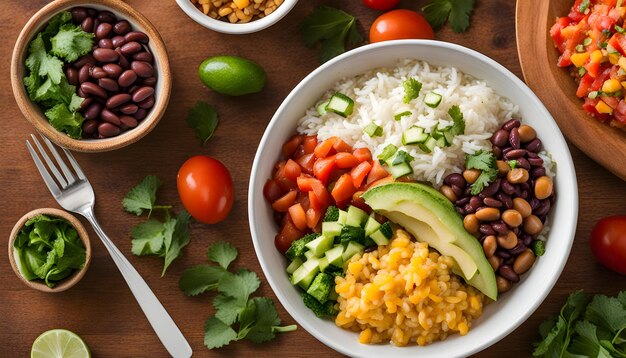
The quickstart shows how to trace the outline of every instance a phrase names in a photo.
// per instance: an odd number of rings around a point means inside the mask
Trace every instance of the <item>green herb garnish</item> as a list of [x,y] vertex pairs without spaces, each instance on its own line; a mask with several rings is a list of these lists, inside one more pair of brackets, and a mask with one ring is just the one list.
[[318,54],[318,62],[323,63],[337,56],[346,51],[346,42],[349,47],[353,47],[359,45],[363,40],[357,29],[355,17],[345,12],[335,8],[327,6],[320,6],[314,10],[311,14],[300,23],[299,28],[306,46],[312,47],[319,42],[320,46]]
[[394,120],[396,121],[400,121],[402,117],[407,116],[413,115],[411,111],[405,111],[394,115]]
[[189,127],[195,129],[197,137],[201,140],[203,145],[211,138],[218,124],[217,111],[214,107],[202,101],[197,101],[195,105],[190,109],[187,121]]
[[298,326],[280,326],[281,322],[273,302],[270,298],[262,297],[249,298],[259,288],[260,282],[255,273],[244,269],[238,269],[235,274],[227,269],[236,258],[239,253],[230,243],[219,242],[209,247],[207,256],[209,260],[219,265],[204,264],[192,267],[186,270],[181,277],[179,284],[180,288],[191,297],[210,290],[219,291],[212,302],[217,312],[208,318],[205,324],[204,344],[210,349],[218,348],[244,338],[257,343],[268,341],[274,338],[276,333],[294,331]]
[[588,37],[583,40],[583,44],[584,46],[588,46],[592,43],[592,39]]
[[28,220],[20,231],[13,245],[15,254],[18,259],[19,271],[25,279],[30,280],[42,279],[50,287],[54,287],[57,283],[70,275],[76,270],[82,269],[86,260],[86,250],[75,228],[64,219],[52,217],[45,215],[39,215]]
[[454,32],[460,33],[466,31],[469,26],[470,16],[474,7],[474,0],[430,0],[422,9],[427,20],[436,29],[440,28],[447,20],[449,22]]
[[403,82],[403,86],[404,88],[405,94],[403,98],[403,102],[408,104],[411,100],[418,98],[420,92],[422,87],[422,83],[417,80],[413,78],[409,78]]
[[536,240],[531,243],[531,248],[536,257],[542,256],[545,252],[545,242],[541,240]]
[[481,173],[475,182],[471,186],[471,195],[477,195],[487,186],[497,178],[498,171],[496,157],[490,152],[486,152],[481,150],[472,155],[466,155],[466,169],[476,169],[481,170]]
[[155,205],[156,197],[156,193],[161,184],[160,180],[156,176],[150,175],[144,178],[141,182],[129,191],[123,200],[123,206],[126,211],[137,215],[138,216],[142,215],[144,210],[148,210],[148,217],[152,216],[151,215],[153,209],[170,209],[170,206]]
[[80,57],[90,52],[92,48],[94,35],[93,33],[88,33],[82,30],[80,26],[71,24],[65,24],[60,27],[59,31],[55,36],[51,38],[51,53],[70,63],[75,61]]
[[453,136],[464,134],[465,128],[465,123],[463,115],[458,105],[453,105],[448,111],[448,113],[453,120],[453,125],[445,130],[449,132]]
[[584,0],[579,4],[578,11],[581,13],[583,13],[589,8],[590,4],[590,0]]
[[511,169],[515,169],[517,167],[518,163],[518,161],[516,160],[511,160],[509,161],[508,162],[508,163]]

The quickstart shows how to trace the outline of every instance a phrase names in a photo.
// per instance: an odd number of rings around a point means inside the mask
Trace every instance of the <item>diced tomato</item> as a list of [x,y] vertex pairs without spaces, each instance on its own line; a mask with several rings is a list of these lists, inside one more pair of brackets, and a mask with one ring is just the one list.
[[268,179],[264,186],[263,191],[264,196],[268,202],[273,202],[279,198],[284,195],[284,193],[282,189],[275,180],[271,179]]
[[611,30],[617,21],[611,17],[607,15],[600,15],[594,23],[594,27],[600,31],[605,30]]
[[313,191],[309,191],[308,193],[309,197],[310,208],[317,210],[322,210],[320,209],[324,207],[323,206],[319,201],[317,198],[317,197]]
[[312,183],[319,180],[313,177],[306,175],[302,175],[297,178],[297,181],[298,189],[303,192],[307,192],[312,191]]
[[369,185],[370,184],[389,175],[388,173],[382,166],[378,161],[374,161],[370,172],[368,175],[366,183]]
[[569,49],[565,49],[560,56],[557,62],[557,66],[560,67],[567,67],[571,65],[572,65],[571,58],[570,60],[571,55],[571,51]]
[[284,170],[286,163],[287,162],[284,162],[280,163],[274,175],[274,179],[283,190],[285,192],[292,190],[295,190],[297,187],[295,180],[290,180],[285,174],[285,170]]
[[370,150],[367,148],[358,148],[353,151],[353,155],[360,161],[358,162],[370,161],[372,160],[372,156]]
[[600,62],[598,61],[587,61],[589,62],[585,63],[583,67],[585,68],[587,74],[594,78],[598,77],[597,76],[600,71]]
[[297,191],[293,190],[292,190],[272,203],[272,207],[275,211],[282,212],[287,212],[290,206],[294,204],[297,195]]
[[315,157],[318,158],[324,158],[328,156],[329,155],[334,154],[334,153],[330,151],[334,151],[333,146],[333,141],[330,139],[327,140],[319,143],[318,144],[314,150]]
[[314,208],[310,208],[310,209],[306,211],[306,215],[307,227],[312,229],[315,228],[322,217],[323,213],[322,211],[313,209]]
[[611,68],[609,68],[603,67],[603,68],[595,78],[594,82],[591,85],[591,90],[594,91],[600,90],[604,82],[609,78],[610,74]]
[[336,167],[335,159],[334,155],[325,158],[321,158],[316,161],[313,168],[314,176],[319,179],[322,183],[326,183],[331,173]]
[[301,172],[301,166],[293,160],[289,159],[285,165],[283,170],[285,175],[289,180],[294,181],[300,176]]
[[314,153],[314,151],[318,143],[317,138],[317,136],[305,136],[303,142],[303,147],[305,154]]
[[626,55],[626,36],[620,33],[616,33],[609,39],[608,43],[623,55]]
[[600,99],[595,99],[585,98],[584,100],[583,109],[587,112],[593,117],[597,119],[598,121],[603,122],[610,120],[611,116],[607,114],[601,114],[597,111],[595,107]]
[[568,15],[568,18],[576,22],[578,22],[584,18],[585,14],[584,14],[579,11],[581,0],[576,0],[570,11]]
[[360,163],[358,159],[352,154],[347,152],[340,152],[335,155],[335,162],[338,168],[346,169],[347,168],[352,168],[359,164]]
[[299,158],[304,155],[305,155],[305,153],[303,145],[302,144],[298,146],[295,151],[292,155],[291,158]]
[[353,181],[353,186],[354,184],[355,188],[359,188],[365,179],[366,177],[370,172],[372,168],[372,166],[369,162],[365,161],[352,169],[350,173],[351,176]]
[[283,146],[282,149],[282,153],[285,158],[291,158],[294,153],[299,145],[302,143],[304,136],[300,135],[295,135],[289,139]]
[[368,184],[368,189],[377,186],[384,184],[390,183],[394,182],[394,178],[392,176],[388,176],[384,178],[383,178],[371,183],[372,184]]
[[626,124],[626,101],[622,100],[621,99],[615,110],[613,113],[614,118],[618,121]]
[[333,138],[328,139],[333,141],[333,148],[338,152],[351,152],[352,150],[351,146],[341,139],[337,137],[333,137]]
[[310,207],[310,203],[308,195],[308,193],[304,192],[299,192],[296,198],[296,203],[300,204],[304,210],[305,211],[309,209]]
[[331,202],[331,197],[326,188],[321,182],[317,181],[311,184],[313,191],[321,207],[322,206],[328,206]]
[[617,107],[619,103],[619,99],[615,97],[605,96],[600,96],[601,100],[607,104],[607,105],[613,109],[617,108]]
[[585,74],[580,80],[576,94],[577,97],[582,98],[587,96],[591,90],[590,89],[595,79],[588,74]]
[[303,236],[303,233],[299,230],[297,228],[289,218],[289,215],[285,215],[288,220],[286,220],[279,234],[275,238],[275,245],[279,252],[284,254],[290,247],[292,242],[298,239]]
[[315,162],[315,157],[313,153],[307,153],[309,154],[305,154],[297,159],[296,160],[296,161],[300,166],[303,172],[310,175],[313,175],[313,166]]
[[353,183],[352,177],[348,174],[344,174],[338,179],[333,188],[331,194],[337,203],[338,202],[344,201],[351,198],[356,191],[356,189]]
[[297,203],[289,207],[288,212],[291,219],[298,230],[302,231],[307,228],[307,224],[306,213],[301,204]]
[[[563,52],[565,48],[565,41],[561,34],[561,30],[566,27],[569,26],[570,20],[568,17],[562,17],[557,19],[556,23],[551,27],[550,31],[550,35],[555,45],[559,50],[559,52]],[[576,0],[579,1],[581,0]]]

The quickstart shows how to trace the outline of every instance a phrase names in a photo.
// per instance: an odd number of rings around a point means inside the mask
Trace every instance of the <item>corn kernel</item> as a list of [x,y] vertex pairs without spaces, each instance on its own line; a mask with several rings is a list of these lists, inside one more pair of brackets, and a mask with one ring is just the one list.
[[348,266],[348,270],[351,274],[356,276],[357,275],[359,274],[363,267],[362,263],[358,261],[351,261]]
[[250,3],[249,0],[232,0],[239,9],[243,9],[247,7]]
[[359,342],[363,344],[366,344],[371,342],[372,336],[372,330],[369,328],[366,329],[360,333],[359,338]]
[[471,296],[470,301],[470,307],[475,310],[477,311],[481,309],[481,303],[477,296]]
[[604,82],[602,87],[602,91],[606,93],[610,93],[615,92],[621,89],[622,87],[620,82],[616,79],[609,79]]
[[599,101],[595,107],[595,108],[599,113],[604,114],[611,114],[613,113],[613,109],[604,102],[601,100],[599,100]]
[[460,322],[457,326],[457,328],[459,332],[462,336],[467,334],[469,330],[469,328],[465,322]]
[[570,59],[572,62],[576,67],[580,67],[584,65],[587,60],[589,59],[590,55],[587,51],[583,53],[576,53],[571,55]]

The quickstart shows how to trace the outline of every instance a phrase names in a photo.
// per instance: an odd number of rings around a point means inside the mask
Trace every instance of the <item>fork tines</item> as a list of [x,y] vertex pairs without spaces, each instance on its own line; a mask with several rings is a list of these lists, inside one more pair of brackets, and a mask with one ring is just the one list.
[[[28,139],[26,142],[28,149],[39,171],[50,191],[55,197],[61,194],[61,190],[64,190],[75,183],[78,180],[86,180],[85,176],[77,162],[72,155],[71,152],[64,148],[61,148],[65,154],[75,172],[75,175],[66,164],[62,157],[50,140],[44,136],[40,134],[42,139],[55,160],[53,161],[45,150],[36,136],[31,134],[32,141],[38,149],[36,151]],[[50,174],[51,171],[54,176],[56,182]],[[41,156],[47,165],[43,163],[40,157]]]

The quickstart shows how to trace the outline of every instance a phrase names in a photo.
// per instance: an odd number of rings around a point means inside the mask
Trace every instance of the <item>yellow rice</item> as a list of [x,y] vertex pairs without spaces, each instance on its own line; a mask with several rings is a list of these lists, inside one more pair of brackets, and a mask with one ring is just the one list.
[[398,347],[414,342],[422,346],[456,333],[464,335],[469,331],[473,320],[479,317],[482,312],[484,295],[477,290],[461,281],[459,277],[450,272],[455,261],[451,258],[429,250],[427,244],[413,241],[407,232],[397,229],[389,245],[379,246],[377,250],[361,255],[356,255],[347,263],[345,277],[336,277],[336,289],[340,311],[335,320],[338,326],[360,333],[359,342],[367,344],[372,344],[390,341]]

